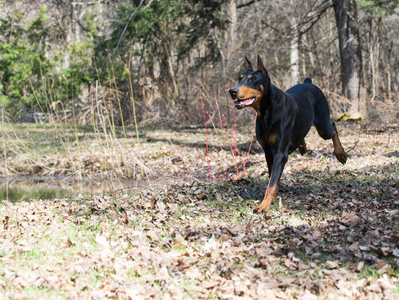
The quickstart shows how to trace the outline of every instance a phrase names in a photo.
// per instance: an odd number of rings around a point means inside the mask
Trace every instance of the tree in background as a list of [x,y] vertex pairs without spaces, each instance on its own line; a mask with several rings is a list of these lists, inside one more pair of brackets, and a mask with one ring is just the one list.
[[[18,6],[0,14],[0,105],[8,110],[10,114],[28,121],[32,121],[31,114],[36,111],[43,112],[49,111],[51,106],[54,111],[59,104],[59,109],[68,109],[69,101],[81,94],[84,83],[93,81],[92,72],[88,67],[91,59],[90,48],[92,48],[91,42],[75,40],[65,43],[66,36],[64,30],[57,26],[59,20],[49,17],[47,6],[40,6],[33,18],[26,18],[29,12],[25,11],[23,6]],[[66,65],[65,53],[68,53],[68,60]]]
[[343,95],[350,100],[349,113],[360,113],[360,104],[362,81],[362,58],[358,15],[356,1],[354,0],[333,0],[336,20],[336,24],[338,33],[339,45],[341,62],[342,90]]
[[[395,68],[395,56],[392,55],[396,42],[397,33],[389,20],[395,19],[395,10],[399,5],[399,1],[395,0],[357,0],[360,9],[364,12],[367,26],[362,26],[366,29],[363,50],[368,59],[365,64],[365,72],[366,76],[365,81],[369,101],[367,103],[367,114],[369,118],[373,118],[380,102],[379,100],[383,100],[390,105],[394,105],[392,102],[392,92],[393,88],[392,69]],[[388,118],[395,114],[395,110],[387,110],[386,114]]]
[[[24,115],[28,110],[38,111],[56,107],[70,112],[71,108],[80,109],[86,123],[95,119],[87,116],[94,103],[102,105],[116,117],[132,108],[133,91],[137,105],[139,119],[152,123],[202,123],[202,112],[199,93],[210,111],[215,110],[214,90],[219,100],[220,109],[225,112],[227,120],[233,116],[231,101],[225,93],[243,67],[245,54],[253,59],[261,55],[276,85],[284,89],[311,76],[328,96],[333,113],[337,114],[344,111],[373,113],[382,120],[393,119],[398,113],[395,104],[399,90],[399,81],[395,75],[399,64],[397,36],[399,19],[396,13],[398,1],[376,0],[322,0],[302,1],[282,0],[276,1],[256,0],[137,0],[127,3],[123,1],[70,2],[50,0],[44,8],[39,0],[0,1],[0,84],[2,107],[13,115]],[[248,111],[236,115],[239,123],[247,122],[251,117]],[[131,20],[116,52],[116,45],[131,15]],[[133,115],[128,113],[124,117],[128,123]]]
[[[106,75],[107,64],[112,63],[114,67],[122,72],[128,67],[130,73],[134,74],[133,79],[135,87],[143,87],[142,92],[136,93],[136,99],[143,99],[141,107],[149,118],[156,116],[177,115],[184,119],[185,115],[179,113],[187,108],[187,102],[188,98],[186,86],[182,85],[182,81],[190,80],[190,70],[198,71],[219,60],[220,54],[215,36],[215,31],[223,31],[227,22],[221,12],[225,0],[209,0],[205,1],[187,0],[146,0],[133,3],[123,3],[118,5],[115,12],[117,16],[111,26],[113,32],[96,46],[96,58],[107,57],[107,60],[96,59],[100,74]],[[129,77],[123,76],[118,79],[120,84],[127,86]],[[114,51],[119,44],[117,52]],[[127,67],[127,62],[131,63]]]
[[1,40],[0,47],[0,75],[1,105],[10,109],[12,114],[16,113],[20,109],[24,106],[30,107],[44,104],[44,99],[40,97],[35,98],[35,94],[31,92],[33,86],[36,86],[37,82],[41,80],[41,75],[48,72],[52,65],[45,55],[45,50],[46,44],[44,40],[49,32],[45,25],[46,20],[45,13],[45,9],[41,9],[37,17],[24,27],[24,14],[20,12],[8,15],[0,19],[0,32],[4,33]]

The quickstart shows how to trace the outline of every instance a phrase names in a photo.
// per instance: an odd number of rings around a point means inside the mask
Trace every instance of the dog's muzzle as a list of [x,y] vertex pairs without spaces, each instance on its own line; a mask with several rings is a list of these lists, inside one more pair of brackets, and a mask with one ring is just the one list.
[[237,97],[238,91],[239,90],[234,87],[229,90],[229,94],[230,93],[232,99],[234,100],[234,104],[237,109],[241,109],[248,106],[252,105],[255,101],[256,99],[255,97],[251,97],[246,99],[238,99]]

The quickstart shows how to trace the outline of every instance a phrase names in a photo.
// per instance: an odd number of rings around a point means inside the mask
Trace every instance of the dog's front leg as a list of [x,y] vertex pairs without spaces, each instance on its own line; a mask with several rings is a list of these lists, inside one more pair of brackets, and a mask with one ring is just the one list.
[[273,167],[264,198],[260,205],[253,211],[256,213],[260,213],[264,211],[268,211],[271,205],[275,200],[278,188],[278,183],[282,174],[285,165],[288,159],[288,150],[283,152],[279,152],[274,155],[273,163]]

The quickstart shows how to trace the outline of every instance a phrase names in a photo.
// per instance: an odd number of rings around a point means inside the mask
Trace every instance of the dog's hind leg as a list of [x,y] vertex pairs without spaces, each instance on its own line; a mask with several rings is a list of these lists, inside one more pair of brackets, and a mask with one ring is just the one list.
[[332,138],[334,149],[334,154],[339,161],[343,164],[345,164],[347,160],[347,155],[340,141],[337,129],[334,122],[331,122],[332,125],[334,129],[334,132]]
[[326,140],[328,139],[332,139],[334,148],[334,154],[337,159],[343,164],[345,164],[347,160],[347,155],[340,141],[337,129],[334,122],[328,122],[329,126],[325,127],[321,127],[319,124],[315,123],[314,124],[319,134],[322,138]]
[[334,148],[334,154],[339,161],[343,164],[346,164],[347,156],[339,138],[337,129],[335,123],[330,121],[330,113],[328,104],[327,100],[322,93],[321,96],[315,104],[314,109],[315,115],[314,120],[314,124],[317,130],[319,135],[325,140],[332,139]]
[[299,151],[302,156],[307,152],[307,149],[305,139],[303,139],[303,140],[298,148]]

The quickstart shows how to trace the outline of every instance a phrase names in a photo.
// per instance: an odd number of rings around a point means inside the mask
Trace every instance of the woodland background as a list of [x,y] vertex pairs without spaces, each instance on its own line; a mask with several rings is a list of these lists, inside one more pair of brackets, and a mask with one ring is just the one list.
[[[136,0],[127,2],[102,0],[40,0],[0,1],[0,299],[222,299],[399,299],[399,181],[398,66],[399,0],[239,0]],[[345,112],[355,118],[359,112],[368,123],[341,122],[338,126],[340,138],[349,158],[344,166],[333,157],[331,141],[322,140],[313,128],[305,138],[310,150],[303,156],[296,152],[291,153],[280,182],[276,202],[266,214],[254,214],[253,210],[265,194],[268,173],[261,144],[255,142],[255,113],[251,108],[235,112],[228,90],[246,68],[245,55],[256,65],[257,54],[261,56],[274,84],[284,90],[308,76],[323,90],[329,101],[333,117]]]
[[[260,0],[173,0],[95,1],[87,0],[67,1],[59,0],[41,1],[37,0],[15,1],[0,0],[0,101],[3,121],[46,122],[50,119],[83,124],[95,124],[102,118],[115,125],[134,124],[204,124],[200,95],[209,111],[216,111],[214,98],[218,98],[220,109],[229,121],[233,118],[233,107],[227,92],[244,69],[245,54],[255,63],[259,53],[272,77],[272,82],[283,90],[309,76],[328,96],[333,116],[343,112],[360,113],[367,121],[383,123],[396,122],[399,114],[398,103],[399,78],[395,75],[399,65],[398,48],[398,1],[380,0],[309,0],[305,1],[283,0],[278,1]],[[237,114],[237,123],[253,123],[250,109]]]

